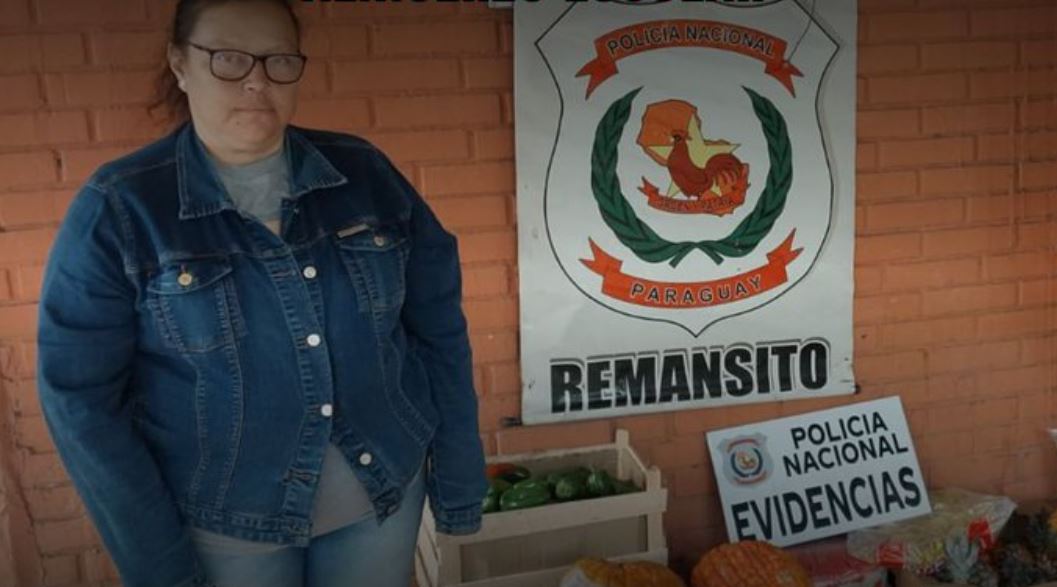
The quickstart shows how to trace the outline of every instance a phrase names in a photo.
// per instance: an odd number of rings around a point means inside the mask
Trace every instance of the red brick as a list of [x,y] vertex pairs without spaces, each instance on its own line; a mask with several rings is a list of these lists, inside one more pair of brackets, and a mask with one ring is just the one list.
[[1019,303],[1023,306],[1030,306],[1051,304],[1057,295],[1057,280],[1048,278],[1038,280],[1022,281],[1019,285],[1020,289],[1019,296]]
[[964,134],[989,131],[1011,131],[1015,125],[1016,110],[1014,105],[1009,103],[998,103],[996,104],[975,104],[927,108],[922,111],[923,131],[928,134]]
[[[33,381],[26,379],[14,379],[7,382],[4,386],[8,393],[11,403],[11,407],[17,415],[29,415],[27,416],[39,415],[42,413],[36,387]],[[14,377],[14,372],[10,376]],[[0,375],[4,374],[0,371]]]
[[514,157],[514,134],[512,129],[507,128],[473,131],[473,149],[474,157],[479,160],[500,159],[510,159]]
[[970,96],[974,99],[1009,98],[1018,98],[1057,95],[1057,70],[1050,70],[1044,69],[998,72],[982,72],[972,74],[970,80]]
[[493,58],[467,59],[463,61],[464,83],[467,88],[513,88],[513,61],[508,57],[504,58]]
[[40,43],[43,66],[46,71],[56,71],[84,65],[86,58],[84,40],[80,34],[51,34],[40,37]]
[[63,181],[81,181],[87,178],[103,164],[129,153],[133,149],[128,147],[114,148],[107,148],[97,147],[88,149],[72,149],[62,152]]
[[470,299],[477,297],[483,297],[509,294],[507,267],[500,265],[490,265],[481,267],[470,267],[463,269],[462,275],[463,281],[463,291],[465,296]]
[[373,27],[372,46],[375,53],[382,55],[445,54],[473,53],[494,54],[498,48],[498,34],[496,25],[491,21],[452,23],[444,22],[405,24],[378,24]]
[[966,70],[971,70],[1006,67],[1011,67],[1016,64],[1018,57],[1018,46],[1012,42],[957,42],[959,43],[929,44],[922,46],[922,67],[927,70],[945,70],[949,69]]
[[857,359],[856,372],[861,383],[875,384],[892,381],[921,378],[925,372],[925,362],[923,353],[919,351],[909,351],[898,353],[860,357]]
[[1011,461],[1012,469],[1009,473],[1015,481],[1026,481],[1043,478],[1052,478],[1052,472],[1057,466],[1057,458],[1053,454],[1052,446],[1044,449],[1032,449],[1013,453]]
[[431,20],[454,13],[457,9],[456,3],[436,2],[384,2],[378,3],[344,2],[324,3],[324,16],[327,22],[336,21],[351,21],[365,20],[371,22],[396,18],[412,18],[426,20]]
[[66,585],[79,581],[80,577],[78,556],[72,555],[61,555],[57,556],[44,557],[41,562],[43,570],[43,583],[46,587]]
[[971,15],[971,33],[974,37],[997,36],[1017,36],[1034,33],[1053,33],[1053,22],[1057,21],[1057,11],[1040,7],[1016,8],[994,10],[976,10]]
[[518,342],[516,333],[510,331],[484,334],[475,334],[470,336],[475,364],[482,364],[500,362],[509,362],[518,358]]
[[962,37],[968,30],[968,18],[964,12],[913,12],[869,15],[868,20],[868,35],[871,42],[901,40],[921,40]]
[[487,196],[485,197],[459,198],[445,198],[436,201],[431,205],[444,226],[454,230],[458,230],[466,228],[489,228],[502,227],[507,223],[506,202],[504,198],[497,196]]
[[952,431],[925,435],[920,442],[915,442],[915,448],[920,460],[932,460],[958,457],[971,454],[973,447],[973,434],[968,431]]
[[[985,369],[998,369],[1015,367],[1020,362],[1020,349],[1017,340],[993,343],[978,343],[971,345],[937,348],[930,350],[928,354],[928,371],[930,375],[958,372],[973,372]],[[965,394],[956,390],[954,393]]]
[[36,0],[37,14],[41,23],[47,25],[97,25],[145,21],[147,17],[146,7],[143,0],[94,0],[90,2],[76,2],[72,3],[65,0]]
[[122,104],[148,103],[154,98],[154,83],[155,71],[122,71],[120,72],[88,72],[63,74],[62,79],[63,98],[66,104],[105,107]]
[[58,222],[61,218],[56,203],[64,192],[58,191],[45,191],[41,192],[21,192],[6,194],[0,194],[0,228],[8,230],[47,223]]
[[1040,393],[1019,395],[1015,398],[1018,405],[1017,420],[1022,421],[1031,421],[1040,419],[1048,419],[1053,415],[1051,407],[1052,393]]
[[1005,426],[977,430],[973,434],[973,452],[978,454],[983,453],[1009,450],[1010,439],[1011,435],[1011,427]]
[[1057,132],[1034,132],[1021,135],[1023,138],[1023,155],[1030,159],[1050,159],[1057,158]]
[[100,542],[87,517],[66,521],[41,523],[35,526],[37,541],[42,554],[75,553],[85,549],[99,546]]
[[879,159],[881,167],[916,167],[939,164],[954,164],[972,161],[974,157],[974,142],[971,137],[957,138],[929,139],[906,141],[887,141],[880,144]]
[[918,48],[914,45],[859,45],[858,50],[858,74],[863,75],[870,75],[880,73],[887,73],[916,70],[918,66]]
[[84,505],[74,488],[69,485],[42,489],[32,489],[25,492],[26,501],[29,507],[30,514],[35,522],[66,520],[79,517],[84,515]]
[[1009,133],[1005,134],[989,135],[982,135],[977,137],[976,156],[976,160],[983,162],[997,163],[998,162],[1011,162],[1017,159],[1017,153],[1019,140],[1017,136]]
[[462,262],[467,263],[483,261],[514,261],[516,257],[516,240],[513,231],[504,231],[500,232],[489,232],[466,234],[458,236],[460,256]]
[[28,449],[36,453],[55,452],[55,448],[43,418],[39,416],[24,416],[15,419],[15,436],[17,446]]
[[854,274],[855,291],[860,294],[876,292],[881,289],[882,281],[882,269],[879,267],[856,267]]
[[1025,252],[1005,255],[988,256],[984,258],[984,277],[991,281],[1012,280],[1027,277],[1041,277],[1053,274],[1053,254],[1048,252]]
[[883,230],[934,227],[954,224],[963,220],[965,214],[964,203],[961,199],[943,199],[918,202],[907,202],[876,204],[869,207],[867,213],[867,227],[871,230]]
[[905,289],[914,289],[948,287],[955,285],[975,283],[979,280],[980,270],[980,262],[976,259],[955,259],[938,262],[929,262],[909,264],[892,264],[884,268],[884,290],[889,291]]
[[494,432],[500,430],[504,419],[520,416],[520,398],[516,395],[494,395],[487,393],[478,401],[478,423],[481,431]]
[[307,63],[301,79],[298,81],[298,91],[300,96],[304,98],[324,97],[330,94],[329,85],[330,77],[325,63],[317,60],[313,61],[309,60]]
[[119,577],[116,567],[111,559],[105,550],[96,548],[87,550],[81,554],[83,575],[86,581],[97,583],[118,581]]
[[1057,64],[1057,40],[1046,39],[1044,40],[1026,40],[1021,43],[1021,63],[1028,67],[1052,66]]
[[1057,108],[1052,100],[1027,100],[1022,104],[1020,121],[1024,128],[1057,128]]
[[1025,162],[1021,164],[1021,179],[1020,184],[1022,188],[1032,190],[1047,189],[1057,187],[1057,161],[1036,162]]
[[958,255],[967,255],[999,250],[1005,250],[1011,248],[1013,244],[1014,233],[1012,228],[1008,226],[986,227],[937,231],[927,231],[922,236],[922,252],[925,257],[944,257]]
[[39,66],[41,59],[38,38],[28,35],[9,35],[0,37],[0,54],[5,56],[0,65],[0,73],[11,73],[32,71]]
[[47,254],[55,235],[55,229],[36,229],[32,230],[22,230],[10,232],[0,232],[0,263],[43,263],[46,259]]
[[895,199],[903,199],[916,196],[918,187],[917,174],[912,171],[891,171],[875,173],[859,173],[856,177],[856,195],[859,201],[881,201]]
[[966,313],[1007,308],[1016,305],[1018,300],[1017,284],[1007,283],[952,288],[948,288],[940,290],[928,291],[923,294],[923,311],[926,316],[934,316],[948,314]]
[[56,452],[26,455],[23,460],[22,474],[20,481],[24,488],[45,488],[68,483],[68,476]]
[[609,421],[605,420],[590,421],[527,427],[517,427],[500,430],[496,433],[498,454],[513,454],[540,450],[572,448],[613,443],[613,437]]
[[995,340],[1041,334],[1052,331],[1050,321],[1052,312],[1044,309],[1030,309],[1003,313],[995,313],[979,316],[979,337],[986,340]]
[[0,0],[0,29],[9,27],[12,28],[26,26],[30,21],[30,0]]
[[27,110],[36,108],[42,104],[43,98],[40,89],[38,76],[31,74],[0,76],[0,87],[4,88],[0,95],[0,111]]
[[968,97],[968,85],[966,75],[959,73],[940,73],[923,75],[890,77],[871,77],[868,82],[868,95],[870,103],[915,104],[931,102],[956,101]]
[[37,308],[32,305],[18,305],[8,306],[0,306],[0,337],[20,339],[30,339],[36,335]]
[[927,169],[921,171],[920,182],[921,194],[928,195],[982,193],[1002,193],[1009,192],[1013,186],[1014,176],[1014,167],[1010,165],[990,165],[986,166],[962,167],[946,169]]
[[708,496],[716,496],[718,492],[714,471],[712,465],[708,465],[686,468],[680,468],[675,471],[675,482],[672,489],[675,497]]
[[363,135],[394,160],[409,162],[422,162],[464,160],[469,158],[469,148],[466,133],[461,130],[445,130],[443,131],[408,131],[377,133],[368,133]]
[[517,326],[519,317],[517,302],[509,297],[504,299],[495,299],[468,301],[464,303],[464,309],[471,332],[492,331],[508,327]]
[[970,224],[992,223],[1007,220],[1015,214],[1014,197],[1008,193],[1003,195],[982,196],[967,198],[967,219]]
[[1023,208],[1021,212],[1025,220],[1030,219],[1047,219],[1057,208],[1057,195],[1047,190],[1047,192],[1018,194],[1020,198]]
[[921,314],[921,300],[919,294],[905,294],[893,295],[889,294],[881,296],[857,297],[854,301],[854,312],[856,324],[873,324],[918,318]]
[[972,339],[976,331],[976,320],[972,317],[960,317],[921,321],[885,324],[880,327],[880,338],[883,345],[889,348],[913,348],[928,347],[936,343],[958,342]]
[[859,143],[856,149],[856,170],[861,172],[875,169],[877,162],[877,154],[878,148],[876,144],[869,144]]
[[57,178],[57,166],[54,156],[48,152],[25,152],[21,153],[0,154],[0,177],[4,178],[4,187],[11,188],[46,184],[55,182]]
[[88,141],[88,128],[84,112],[38,112],[34,114],[20,114],[0,115],[0,146],[41,146],[50,144]]
[[0,302],[6,302],[11,300],[14,296],[11,282],[11,278],[9,275],[9,271],[4,269],[0,269]]
[[161,64],[165,58],[165,50],[167,39],[165,33],[153,31],[121,32],[117,31],[108,31],[93,34],[90,38],[90,45],[92,53],[92,62],[97,65],[112,66],[156,66]]
[[433,196],[461,194],[507,192],[511,191],[516,187],[514,181],[514,165],[509,162],[497,162],[495,163],[476,163],[467,165],[430,166],[423,168],[423,183],[425,191]]
[[488,394],[503,395],[520,396],[521,386],[521,378],[519,365],[514,363],[488,365],[485,370]]
[[443,126],[447,127],[478,124],[496,124],[500,122],[500,107],[495,95],[460,95],[456,96],[439,96],[394,98],[375,102],[376,120],[379,127],[398,127],[403,128],[427,126]]
[[1027,338],[1020,341],[1021,355],[1021,364],[1027,366],[1043,364],[1048,364],[1052,359],[1053,350],[1057,341],[1049,335],[1032,338]]
[[331,64],[333,91],[337,94],[363,94],[379,92],[449,89],[457,88],[460,83],[458,63],[455,59],[423,59],[419,60],[378,60],[347,62],[336,62]]
[[361,132],[371,124],[369,100],[362,98],[343,98],[341,99],[308,99],[299,101],[296,115],[293,121],[294,124],[305,127],[326,129],[349,132]]
[[1054,240],[1054,226],[1048,223],[1040,222],[1032,222],[1026,219],[1016,226],[1017,246],[1018,250],[1025,250],[1047,248]]
[[941,459],[932,463],[927,483],[931,487],[962,487],[979,492],[993,493],[998,491],[1003,480],[1005,464],[1005,455],[982,455],[961,459]]
[[341,26],[333,25],[329,27],[329,56],[340,58],[357,58],[366,56],[368,52],[368,35],[366,27],[353,25],[349,26]]
[[857,134],[860,139],[875,138],[906,137],[918,136],[921,132],[920,115],[918,109],[908,109],[894,110],[886,109],[884,110],[870,110],[864,111],[860,110],[857,114]]
[[102,141],[147,140],[159,137],[165,132],[165,127],[160,120],[154,119],[145,107],[137,108],[104,109],[94,112],[94,127],[97,140]]
[[870,263],[898,259],[913,258],[921,255],[921,235],[914,233],[903,233],[860,237],[856,241],[856,262],[861,263]]

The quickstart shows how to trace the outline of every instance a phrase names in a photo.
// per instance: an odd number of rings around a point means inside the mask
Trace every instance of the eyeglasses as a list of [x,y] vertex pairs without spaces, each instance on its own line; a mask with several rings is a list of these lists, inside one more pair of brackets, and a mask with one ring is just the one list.
[[258,61],[262,62],[266,76],[271,81],[278,84],[289,84],[298,81],[303,73],[307,57],[301,54],[274,54],[258,55],[234,49],[214,49],[188,42],[190,46],[208,53],[210,57],[210,71],[216,78],[226,81],[239,81],[248,76]]

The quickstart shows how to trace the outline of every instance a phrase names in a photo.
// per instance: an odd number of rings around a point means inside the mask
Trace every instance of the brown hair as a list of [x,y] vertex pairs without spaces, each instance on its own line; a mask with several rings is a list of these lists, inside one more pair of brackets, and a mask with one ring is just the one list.
[[[155,80],[155,97],[149,108],[152,113],[158,110],[163,110],[165,119],[172,124],[179,124],[189,119],[190,113],[186,94],[178,87],[176,78],[170,69],[166,55]],[[173,19],[169,40],[173,46],[184,48],[196,26],[202,13],[208,8],[239,0],[178,0]],[[288,0],[256,0],[260,1],[269,1],[280,5],[287,10],[295,29],[300,45],[300,23],[291,5]]]

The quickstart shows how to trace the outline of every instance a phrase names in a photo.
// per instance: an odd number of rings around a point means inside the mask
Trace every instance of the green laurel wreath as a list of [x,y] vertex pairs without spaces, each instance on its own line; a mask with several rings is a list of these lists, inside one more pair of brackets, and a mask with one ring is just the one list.
[[630,92],[610,106],[597,127],[592,153],[592,190],[600,211],[606,223],[624,245],[631,249],[640,259],[652,263],[667,261],[674,268],[692,251],[699,249],[719,265],[728,257],[740,257],[749,254],[769,232],[783,210],[792,181],[791,147],[784,118],[770,101],[748,88],[742,88],[748,93],[768,144],[770,166],[765,187],[754,209],[730,234],[719,240],[672,242],[660,236],[636,214],[622,192],[616,172],[618,161],[617,146],[630,114],[631,104],[642,87]]

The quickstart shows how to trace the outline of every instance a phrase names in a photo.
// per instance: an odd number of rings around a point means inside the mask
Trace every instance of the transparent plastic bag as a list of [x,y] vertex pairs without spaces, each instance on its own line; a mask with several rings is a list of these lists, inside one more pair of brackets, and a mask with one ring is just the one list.
[[1016,508],[1016,503],[1008,497],[979,494],[959,489],[944,489],[930,492],[931,514],[903,521],[852,532],[847,536],[847,549],[851,555],[861,560],[895,569],[905,569],[917,574],[926,574],[937,571],[944,563],[946,556],[944,547],[947,537],[963,533],[971,540],[978,541],[983,552],[990,548]]

